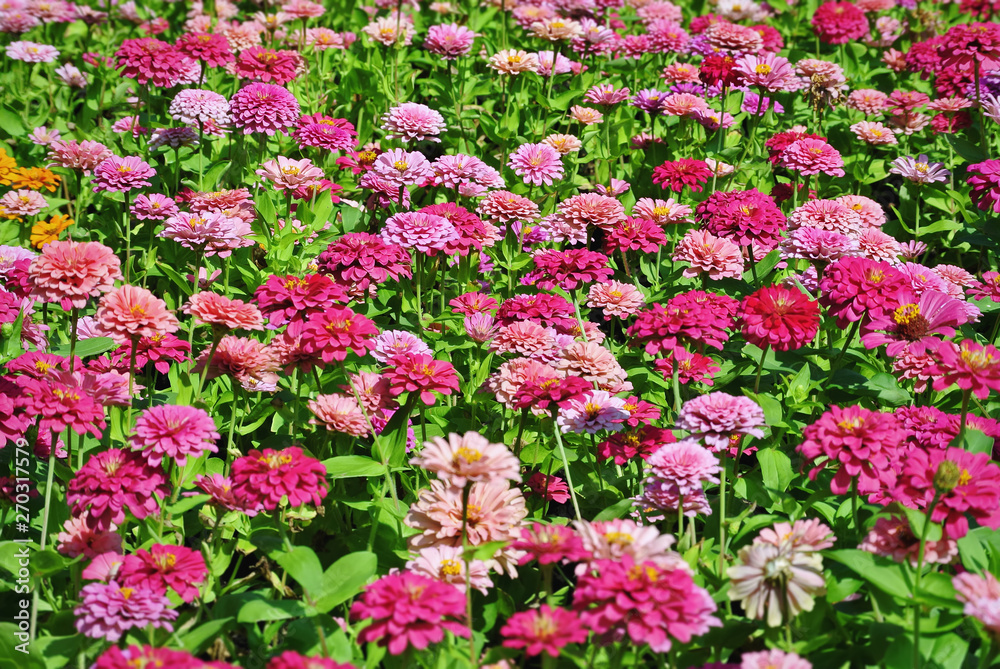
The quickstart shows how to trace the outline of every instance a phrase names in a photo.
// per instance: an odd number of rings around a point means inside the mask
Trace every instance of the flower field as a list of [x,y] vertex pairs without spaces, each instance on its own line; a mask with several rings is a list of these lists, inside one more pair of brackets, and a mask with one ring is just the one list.
[[30,669],[326,669],[423,668],[988,669],[1000,659],[1000,350],[1000,13],[997,0],[691,0],[419,0],[238,2],[3,0],[0,13],[0,459],[0,666]]

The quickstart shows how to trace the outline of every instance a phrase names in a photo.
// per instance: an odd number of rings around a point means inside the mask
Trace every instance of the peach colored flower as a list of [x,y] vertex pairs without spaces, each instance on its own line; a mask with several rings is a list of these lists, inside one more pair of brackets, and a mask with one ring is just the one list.
[[352,397],[337,393],[317,396],[314,400],[307,401],[308,408],[315,415],[308,422],[313,425],[324,426],[328,431],[340,432],[357,437],[365,437],[369,432],[368,424],[356,400]]
[[234,330],[238,329],[257,330],[263,330],[263,317],[257,306],[211,292],[204,291],[196,293],[190,297],[188,302],[183,308],[183,312],[193,316],[197,322],[209,325],[222,330]]
[[129,285],[124,285],[105,294],[100,300],[95,317],[95,328],[101,335],[110,337],[121,343],[132,340],[175,332],[179,326],[176,316],[167,308],[166,303],[145,288]]

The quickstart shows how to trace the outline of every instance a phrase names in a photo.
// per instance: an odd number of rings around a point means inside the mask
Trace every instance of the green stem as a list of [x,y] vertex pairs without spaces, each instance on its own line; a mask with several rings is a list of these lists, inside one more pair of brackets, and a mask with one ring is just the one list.
[[[51,430],[51,446],[48,461],[40,542],[40,551],[45,551],[47,544],[48,525],[50,513],[55,463],[55,456],[57,448],[57,438],[54,430]],[[40,580],[35,585],[32,595],[32,605],[30,619],[30,640],[34,641],[38,630],[37,621],[41,585]]]
[[919,646],[920,638],[920,621],[921,617],[920,606],[917,600],[919,592],[924,563],[927,537],[929,528],[932,523],[932,514],[940,498],[940,492],[936,492],[934,497],[926,512],[926,516],[921,533],[918,550],[918,559],[912,595],[913,599],[914,630],[913,653],[913,663],[914,669],[921,669],[922,659]]
[[475,636],[473,626],[471,578],[471,567],[472,557],[469,549],[468,526],[468,511],[472,482],[468,481],[464,487],[462,493],[462,530],[463,560],[465,568],[466,584],[466,609],[467,623],[469,627],[469,641],[470,663],[475,669],[479,667],[475,644]]
[[768,343],[762,351],[759,361],[756,374],[754,386],[754,392],[756,395],[759,391],[759,385],[762,371],[767,353],[770,345]]
[[553,415],[553,421],[554,433],[561,459],[563,464],[567,482],[567,486],[569,489],[572,503],[577,520],[582,520],[582,516],[579,507],[574,487],[572,482],[569,464],[566,454],[563,442],[561,438],[560,429],[558,425],[555,421],[555,415]]
[[960,444],[963,439],[965,434],[967,422],[968,408],[971,395],[971,388],[963,391],[961,410],[960,430],[957,436]]

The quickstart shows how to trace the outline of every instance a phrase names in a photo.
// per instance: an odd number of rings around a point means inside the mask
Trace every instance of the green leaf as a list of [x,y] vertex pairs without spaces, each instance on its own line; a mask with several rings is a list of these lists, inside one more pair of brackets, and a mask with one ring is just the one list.
[[370,552],[355,552],[339,559],[323,573],[321,587],[315,602],[315,609],[320,613],[327,613],[338,605],[346,601],[359,592],[370,578],[375,575],[377,568],[377,556]]
[[962,563],[967,570],[977,572],[983,571],[989,569],[989,558],[983,538],[985,533],[992,532],[987,528],[978,528],[971,531],[964,537],[958,540],[957,544]]
[[619,501],[601,511],[594,519],[596,521],[604,521],[621,518],[634,506],[634,502],[630,497]]
[[262,220],[266,225],[274,226],[277,219],[275,207],[268,193],[262,190],[255,198],[256,209]]
[[196,628],[184,634],[181,640],[186,650],[193,654],[197,654],[201,652],[207,644],[215,638],[221,636],[223,631],[232,619],[232,617],[220,618],[222,619],[208,621]]
[[767,488],[781,492],[786,492],[789,485],[795,476],[791,466],[791,459],[784,453],[774,448],[767,448],[757,451],[757,458],[760,465],[764,483]]
[[865,387],[875,392],[879,399],[888,404],[895,406],[901,406],[910,402],[910,394],[898,386],[896,378],[890,374],[886,373],[878,373],[865,383]]
[[877,560],[873,554],[855,549],[844,549],[840,550],[828,551],[825,555],[831,559],[844,565],[853,571],[870,585],[888,594],[904,600],[909,599],[911,594],[911,589],[908,581],[904,576],[904,570],[903,566],[884,559]]
[[928,541],[937,541],[941,539],[942,535],[942,529],[941,525],[931,522],[928,526],[925,512],[900,505],[903,512],[906,516],[912,533],[914,537],[918,538],[922,536],[925,530],[925,524],[927,533],[926,537]]
[[[13,667],[20,669],[46,669],[46,665],[35,645],[28,643],[27,631],[19,629],[18,625],[10,623],[1,623],[0,628],[0,666]],[[7,611],[8,614],[15,614],[24,609],[13,612]],[[19,638],[17,634],[25,635]]]
[[949,446],[956,446],[972,453],[984,453],[988,455],[992,454],[994,443],[994,439],[986,435],[980,430],[967,427],[961,440],[957,436]]
[[[75,356],[82,358],[99,355],[107,351],[115,349],[118,346],[113,339],[106,337],[94,337],[78,341],[74,351]],[[52,352],[56,354],[69,357],[69,345],[59,347]]]
[[6,106],[0,106],[0,131],[11,137],[19,137],[24,135],[26,131],[21,121],[20,117]]
[[241,607],[237,616],[237,621],[241,623],[252,623],[288,619],[308,615],[309,611],[303,603],[295,600],[268,600],[262,598],[249,600]]
[[32,554],[30,568],[33,576],[41,576],[65,571],[69,561],[55,550],[47,550],[42,551]]
[[354,455],[348,455],[327,459],[322,463],[326,468],[329,477],[334,479],[360,477],[374,477],[384,475],[386,471],[385,466],[367,457]]
[[318,557],[312,549],[306,546],[297,546],[290,551],[273,556],[275,560],[294,580],[300,584],[307,593],[314,594],[321,590],[323,578],[323,569]]

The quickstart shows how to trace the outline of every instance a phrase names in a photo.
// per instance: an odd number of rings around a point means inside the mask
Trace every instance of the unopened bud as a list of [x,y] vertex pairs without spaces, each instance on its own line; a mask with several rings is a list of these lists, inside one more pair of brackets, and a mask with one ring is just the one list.
[[944,460],[939,465],[934,477],[933,482],[935,490],[939,493],[947,493],[952,491],[958,486],[960,477],[960,471],[957,464],[949,460]]

